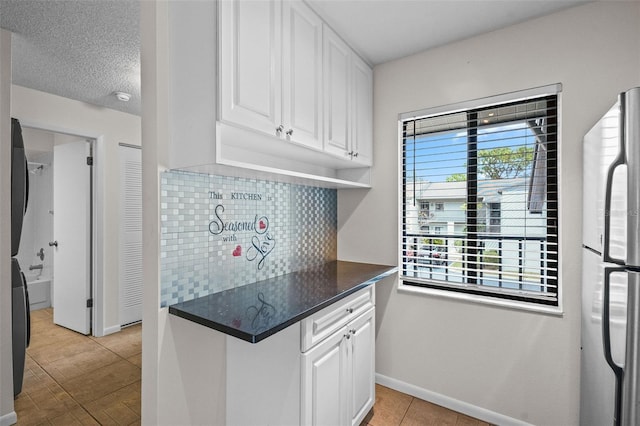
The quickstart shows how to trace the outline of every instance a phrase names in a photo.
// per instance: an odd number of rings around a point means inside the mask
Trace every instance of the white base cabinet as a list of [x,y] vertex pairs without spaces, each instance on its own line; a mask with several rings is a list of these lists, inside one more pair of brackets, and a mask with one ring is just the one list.
[[303,386],[302,391],[302,420],[304,425],[359,425],[375,402],[374,377],[374,347],[375,331],[374,308],[370,308],[367,312],[344,327],[330,337],[303,354],[302,371]]
[[375,402],[375,299],[374,286],[370,285],[302,320],[298,325],[291,326],[256,344],[252,344],[226,335],[226,424],[239,426],[260,425],[351,426],[360,424]]
[[369,411],[373,406],[375,402],[375,312],[373,308],[361,317],[353,321],[348,327],[351,336],[351,350],[347,364],[351,369],[351,373],[347,375],[351,380],[350,389],[351,393],[350,422],[351,425],[359,425]]
[[[374,287],[370,286],[308,318],[302,321],[303,342],[302,367],[302,388],[301,392],[302,404],[301,418],[304,425],[359,425],[375,402],[375,324]],[[318,342],[305,351],[305,342]],[[326,336],[318,341],[308,335]],[[323,330],[333,330],[331,334],[322,333]]]

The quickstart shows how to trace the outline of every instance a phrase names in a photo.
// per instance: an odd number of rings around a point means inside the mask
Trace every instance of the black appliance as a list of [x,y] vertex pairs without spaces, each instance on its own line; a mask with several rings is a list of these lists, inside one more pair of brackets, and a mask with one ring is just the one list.
[[29,188],[27,161],[20,123],[17,119],[11,118],[12,153],[11,176],[11,240],[12,300],[12,329],[14,397],[18,395],[22,389],[26,352],[30,339],[30,314],[27,284],[16,257],[18,253],[24,217],[27,208]]

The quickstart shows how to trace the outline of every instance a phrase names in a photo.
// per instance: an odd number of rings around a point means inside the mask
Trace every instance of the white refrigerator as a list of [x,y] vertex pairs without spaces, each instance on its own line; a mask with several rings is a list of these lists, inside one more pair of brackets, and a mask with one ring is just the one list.
[[640,88],[634,88],[620,94],[617,102],[585,136],[583,150],[583,209],[581,373],[580,425],[640,425],[640,396],[639,392],[640,362],[640,226]]

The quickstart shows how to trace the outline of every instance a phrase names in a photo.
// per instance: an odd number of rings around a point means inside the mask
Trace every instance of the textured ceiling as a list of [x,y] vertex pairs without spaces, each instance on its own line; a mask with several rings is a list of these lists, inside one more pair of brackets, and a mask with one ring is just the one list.
[[[139,2],[134,0],[0,0],[0,27],[13,31],[13,83],[30,88],[105,107],[140,115]],[[367,60],[374,65],[557,11],[590,0],[307,0],[310,5]],[[114,94],[117,90],[132,94],[131,101],[124,103],[116,100]]]
[[[14,84],[117,110],[140,115],[140,67],[139,2],[130,0],[79,0],[74,1],[58,0],[0,0],[0,26],[13,32],[12,80]],[[113,94],[116,90],[132,94],[130,102],[119,102]]]

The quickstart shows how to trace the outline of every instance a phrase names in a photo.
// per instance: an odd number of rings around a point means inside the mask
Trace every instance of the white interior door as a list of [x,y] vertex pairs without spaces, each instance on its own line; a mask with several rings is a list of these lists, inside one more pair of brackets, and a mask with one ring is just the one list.
[[91,171],[86,159],[90,154],[90,144],[83,140],[54,146],[53,181],[54,185],[53,208],[53,233],[57,246],[53,246],[54,280],[53,304],[54,308],[54,323],[84,334],[90,334],[90,319],[91,309],[87,307],[91,292],[91,196]]
[[142,182],[141,149],[121,145],[119,149],[120,153],[120,249],[119,271],[120,301],[120,324],[124,325],[137,322],[142,320]]

